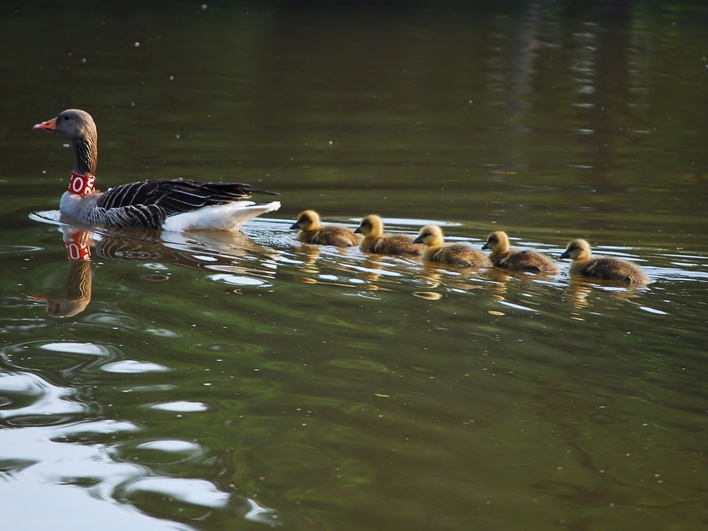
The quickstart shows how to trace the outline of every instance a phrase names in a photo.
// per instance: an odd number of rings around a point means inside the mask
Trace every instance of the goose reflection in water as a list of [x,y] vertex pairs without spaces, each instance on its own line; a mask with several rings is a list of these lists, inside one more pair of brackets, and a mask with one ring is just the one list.
[[69,270],[65,279],[62,296],[54,297],[47,297],[35,295],[28,295],[29,298],[46,302],[48,314],[53,317],[72,317],[84,311],[91,299],[92,282],[91,259],[90,247],[93,239],[91,232],[66,226],[61,227],[69,261]]
[[[154,262],[164,264],[173,264],[190,269],[211,271],[272,280],[275,276],[278,252],[261,246],[242,233],[201,232],[192,234],[188,233],[159,232],[142,229],[102,229],[92,230],[67,224],[62,221],[60,225],[70,267],[64,281],[63,294],[56,296],[28,295],[28,298],[47,303],[47,313],[52,317],[65,318],[76,316],[85,310],[91,301],[93,277],[91,267],[92,255],[112,260],[136,262]],[[145,275],[146,280],[168,280],[168,275]]]

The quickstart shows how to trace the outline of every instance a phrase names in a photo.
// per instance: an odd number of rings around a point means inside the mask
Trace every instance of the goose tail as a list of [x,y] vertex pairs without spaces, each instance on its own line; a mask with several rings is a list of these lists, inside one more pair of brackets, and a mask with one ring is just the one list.
[[162,225],[162,229],[167,231],[216,230],[236,231],[249,220],[263,214],[280,209],[281,205],[279,201],[262,204],[257,204],[250,201],[238,201],[220,205],[207,206],[190,212],[182,213],[168,217]]

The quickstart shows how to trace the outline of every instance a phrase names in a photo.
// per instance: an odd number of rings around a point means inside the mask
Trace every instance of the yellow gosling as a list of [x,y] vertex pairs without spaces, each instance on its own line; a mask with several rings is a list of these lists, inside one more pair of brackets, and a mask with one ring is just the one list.
[[428,225],[421,228],[418,236],[412,243],[423,243],[426,247],[422,258],[428,261],[466,267],[491,267],[491,263],[485,254],[465,244],[445,244],[442,230],[439,226],[433,225]]
[[339,247],[348,247],[357,245],[359,242],[357,235],[350,229],[343,227],[331,225],[322,226],[320,222],[320,216],[315,210],[305,210],[298,215],[297,220],[290,228],[293,229],[299,229],[296,239],[301,242],[310,244],[321,245],[331,245]]
[[510,249],[508,236],[504,231],[494,231],[488,237],[487,241],[482,248],[491,250],[490,259],[494,266],[512,271],[520,271],[536,273],[546,273],[555,274],[559,273],[560,269],[550,258],[540,253],[529,250],[514,250]]
[[423,254],[423,244],[413,244],[413,237],[401,234],[384,234],[384,225],[382,219],[377,215],[372,214],[363,218],[359,226],[354,232],[363,234],[364,238],[360,244],[360,249],[365,252],[378,254],[401,255],[408,255],[419,256]]
[[571,274],[600,279],[618,281],[631,284],[648,284],[651,278],[637,265],[627,261],[612,257],[602,257],[592,258],[590,244],[582,239],[575,239],[570,242],[560,258],[569,258],[573,261],[570,268]]

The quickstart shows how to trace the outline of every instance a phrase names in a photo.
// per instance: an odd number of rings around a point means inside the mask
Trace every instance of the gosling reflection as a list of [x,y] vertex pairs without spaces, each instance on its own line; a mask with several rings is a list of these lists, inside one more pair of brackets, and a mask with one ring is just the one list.
[[504,270],[495,268],[493,268],[486,271],[485,277],[488,282],[486,284],[486,288],[491,294],[492,298],[501,301],[505,300],[508,289],[508,283],[512,280],[512,276]]
[[423,269],[418,276],[418,284],[428,289],[446,288],[447,289],[461,291],[470,291],[481,288],[481,284],[475,283],[472,279],[477,277],[473,274],[475,271],[463,266],[447,265],[443,268],[438,263],[432,262],[423,262]]
[[381,255],[369,255],[364,261],[361,268],[356,276],[367,282],[372,283],[379,281],[381,278],[382,274],[385,270],[383,261]]
[[[279,253],[256,244],[247,236],[241,233],[229,234],[202,232],[195,234],[161,232],[139,229],[118,229],[107,232],[89,231],[82,227],[62,224],[60,228],[67,253],[70,268],[64,280],[63,293],[59,296],[28,295],[28,298],[45,302],[49,316],[63,318],[76,316],[85,310],[92,299],[92,279],[91,256],[113,260],[137,262],[154,262],[162,264],[172,264],[191,269],[215,271],[271,279],[275,277]],[[162,276],[161,280],[167,280],[170,276]],[[156,280],[151,277],[145,280]]]
[[[323,273],[320,264],[320,259],[323,254],[320,245],[303,245],[294,252],[295,259],[301,264],[299,268],[300,276],[294,277],[294,280],[309,284],[317,284],[321,282],[319,278]],[[346,275],[350,274],[351,268],[344,264],[337,262],[333,263],[326,263],[327,273],[336,272],[340,272]],[[332,246],[325,254],[336,254],[343,258],[347,257],[350,248],[344,247]],[[333,282],[327,279],[326,284],[340,284],[337,282]],[[342,283],[341,286],[347,286]]]
[[601,286],[588,279],[571,277],[569,284],[564,293],[563,300],[569,303],[576,308],[584,308],[592,306],[592,295],[601,292],[619,301],[628,301],[640,295],[640,291],[636,285],[628,285],[623,281],[615,281],[617,282],[605,281]]

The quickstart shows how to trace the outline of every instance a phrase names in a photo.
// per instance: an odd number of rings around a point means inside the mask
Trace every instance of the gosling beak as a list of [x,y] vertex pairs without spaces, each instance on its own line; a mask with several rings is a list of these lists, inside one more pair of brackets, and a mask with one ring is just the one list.
[[488,243],[486,243],[480,248],[483,250],[489,250],[489,246]]
[[568,251],[564,251],[560,256],[559,258],[562,259],[570,258]]
[[363,232],[361,230],[361,226],[357,227],[354,231],[354,233],[359,233]]
[[300,227],[298,222],[294,222],[290,227],[290,229],[299,229]]
[[412,243],[417,244],[423,243],[423,241],[421,237],[419,235],[418,237],[414,239]]
[[33,130],[37,130],[56,131],[56,123],[57,119],[53,117],[53,119],[40,123],[37,124],[33,126]]

